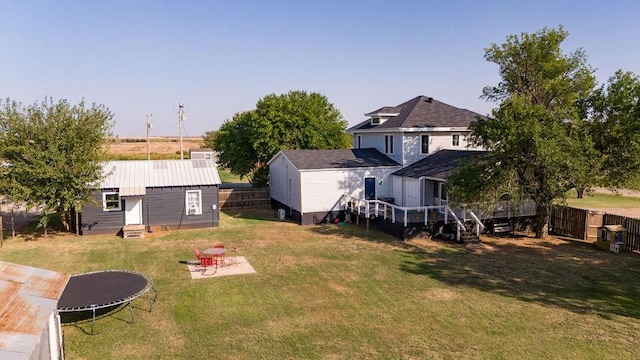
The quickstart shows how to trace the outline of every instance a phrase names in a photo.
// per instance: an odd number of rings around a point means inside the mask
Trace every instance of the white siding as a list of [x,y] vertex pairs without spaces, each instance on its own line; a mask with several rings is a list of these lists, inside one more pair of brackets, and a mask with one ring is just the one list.
[[269,164],[270,178],[270,197],[296,210],[301,211],[300,206],[300,173],[286,157],[280,154]]
[[356,149],[358,144],[357,141],[358,136],[361,136],[361,147],[359,147],[363,149],[368,148],[377,148],[380,152],[384,153],[384,139],[383,135],[374,133],[356,133],[353,137],[353,148]]
[[288,201],[287,192],[287,167],[291,168],[293,171],[297,171],[287,159],[281,154],[269,164],[270,180],[270,197],[286,205]]
[[421,137],[422,133],[405,133],[403,142],[404,158],[405,163],[402,164],[405,166],[409,165],[425,157],[421,153]]
[[337,209],[338,203],[342,195],[345,194],[360,198],[364,198],[364,179],[368,177],[372,177],[376,178],[376,197],[389,197],[391,188],[389,178],[389,174],[400,169],[400,167],[394,167],[392,168],[341,169],[327,169],[301,172],[301,187],[302,213],[324,211],[328,211],[332,209]]
[[[468,143],[467,138],[470,133],[461,131],[457,132],[446,132],[438,131],[436,132],[405,133],[403,142],[404,160],[403,166],[407,166],[410,165],[441,149],[464,150],[480,150],[480,147],[467,147]],[[421,154],[421,135],[429,135],[429,154]],[[452,134],[456,134],[460,135],[460,146],[452,146]]]
[[420,182],[416,179],[408,178],[404,178],[404,188],[405,192],[404,201],[404,207],[416,207],[420,206]]
[[397,176],[391,176],[392,182],[392,197],[394,197],[395,203],[396,205],[403,206],[404,202],[403,201],[403,193],[402,178]]
[[[393,154],[386,154],[390,158],[399,163],[402,164],[403,158],[403,134],[399,132],[391,132],[377,133],[366,133],[360,134],[362,137],[362,144],[361,148],[374,148],[381,152],[385,155],[385,135],[393,135]],[[354,144],[357,145],[357,140],[355,140]],[[357,137],[357,133],[355,136]]]

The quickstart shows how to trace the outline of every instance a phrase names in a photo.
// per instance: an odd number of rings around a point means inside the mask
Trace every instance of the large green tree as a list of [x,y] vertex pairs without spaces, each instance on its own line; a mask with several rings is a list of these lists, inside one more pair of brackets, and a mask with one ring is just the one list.
[[347,123],[326,96],[314,92],[298,91],[291,91],[281,95],[270,94],[259,100],[254,110],[235,114],[231,120],[226,120],[217,132],[210,132],[205,135],[205,143],[218,152],[220,165],[229,168],[232,173],[249,179],[254,186],[268,186],[269,174],[266,164],[278,151],[286,149],[329,149],[348,148],[351,144],[350,136],[346,132]]
[[596,148],[603,156],[602,170],[598,172],[600,176],[599,185],[614,188],[627,188],[640,189],[640,126],[640,78],[632,73],[619,70],[608,81],[606,85],[598,89],[588,101],[589,120]]
[[26,106],[8,99],[0,105],[0,158],[5,163],[0,168],[0,194],[7,195],[12,202],[24,204],[28,207],[41,206],[44,212],[40,224],[46,228],[48,215],[57,212],[68,231],[73,209],[78,209],[92,200],[92,188],[102,175],[101,163],[104,159],[104,147],[111,136],[112,114],[105,106],[93,104],[89,107],[83,101],[74,105],[65,100],[53,101],[50,97],[45,100]]
[[501,81],[495,86],[488,86],[483,89],[483,97],[498,104],[490,116],[479,119],[471,125],[471,143],[491,151],[491,156],[465,166],[450,179],[453,198],[460,202],[486,201],[502,192],[524,194],[535,201],[537,213],[535,231],[537,237],[546,237],[550,207],[555,199],[563,198],[568,190],[576,186],[584,186],[593,182],[593,169],[599,166],[599,155],[595,150],[587,127],[581,115],[579,102],[590,95],[595,85],[593,71],[587,63],[584,51],[580,49],[566,55],[560,46],[569,34],[561,27],[557,29],[544,29],[532,34],[525,33],[508,36],[505,43],[499,45],[493,44],[486,50],[485,59],[498,65]]

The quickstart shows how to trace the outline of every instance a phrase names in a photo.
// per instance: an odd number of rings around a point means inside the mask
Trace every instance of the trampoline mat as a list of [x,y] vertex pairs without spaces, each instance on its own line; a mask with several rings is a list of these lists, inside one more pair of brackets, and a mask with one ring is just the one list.
[[144,275],[133,272],[123,271],[102,271],[98,272],[76,275],[71,277],[58,303],[58,309],[71,308],[89,308],[93,305],[98,307],[111,304],[125,301],[135,295],[147,288],[148,282]]

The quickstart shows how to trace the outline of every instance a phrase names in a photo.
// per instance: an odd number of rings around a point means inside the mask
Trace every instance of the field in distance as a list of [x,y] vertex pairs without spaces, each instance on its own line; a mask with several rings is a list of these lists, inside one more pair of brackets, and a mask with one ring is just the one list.
[[[119,137],[110,144],[107,150],[110,160],[123,160],[146,159],[147,153],[147,145],[145,137]],[[157,137],[149,137],[149,146],[152,159],[180,159],[180,141],[179,137]],[[198,149],[204,146],[203,137],[183,137],[182,147],[186,157],[188,157],[189,149]]]

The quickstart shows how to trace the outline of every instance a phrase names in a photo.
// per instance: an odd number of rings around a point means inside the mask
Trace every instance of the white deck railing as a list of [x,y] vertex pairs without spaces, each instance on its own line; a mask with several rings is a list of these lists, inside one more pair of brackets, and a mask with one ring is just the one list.
[[344,194],[338,203],[342,211],[349,209],[361,216],[369,218],[373,216],[381,216],[385,220],[390,217],[393,223],[399,222],[396,216],[397,212],[403,213],[402,222],[405,228],[409,222],[409,212],[412,211],[423,214],[424,224],[427,225],[432,210],[443,214],[445,223],[449,222],[450,215],[457,225],[456,235],[456,239],[459,240],[461,231],[467,231],[463,223],[468,217],[475,222],[475,232],[478,236],[485,227],[473,211],[464,208],[460,209],[455,209],[451,208],[447,205],[433,206],[409,207],[405,207],[392,204],[377,199],[369,200],[358,198],[350,195]]

